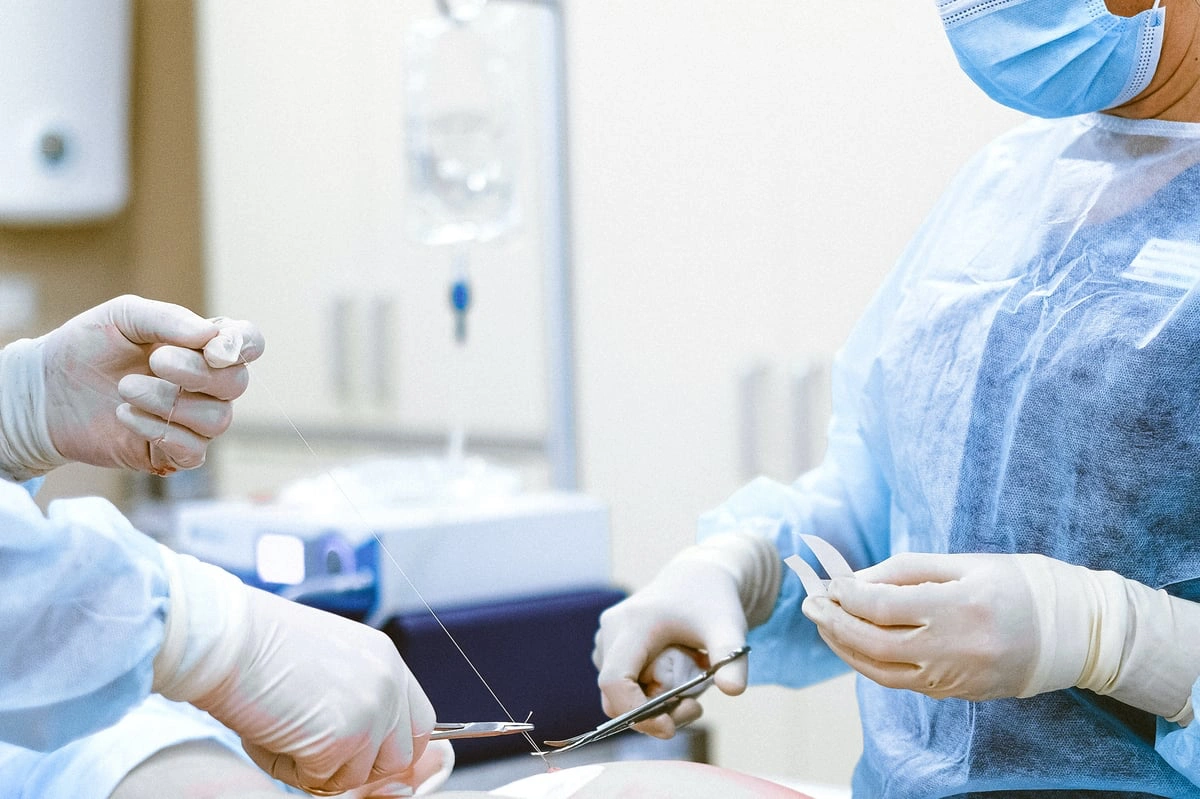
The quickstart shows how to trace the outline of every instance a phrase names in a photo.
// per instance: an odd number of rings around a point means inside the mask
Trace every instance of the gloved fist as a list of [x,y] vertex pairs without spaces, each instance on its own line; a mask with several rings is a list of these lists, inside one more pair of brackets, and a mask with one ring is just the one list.
[[18,479],[25,479],[70,461],[163,474],[202,465],[209,442],[230,426],[232,401],[243,393],[249,380],[245,363],[259,357],[264,347],[262,336],[251,323],[222,319],[206,320],[180,306],[126,295],[107,302],[77,316],[39,339],[14,342],[0,352],[0,385],[4,390],[0,452],[0,467]]
[[447,740],[430,741],[421,757],[408,770],[380,781],[371,783],[340,795],[341,799],[398,799],[402,797],[435,795],[450,777],[455,761],[455,755],[451,742]]
[[[671,560],[650,584],[602,614],[592,659],[598,669],[603,709],[611,718],[628,711],[652,697],[685,681],[694,671],[680,667],[671,647],[694,651],[704,667],[709,664],[701,652],[712,653],[715,660],[745,645],[747,627],[765,620],[778,592],[781,577],[779,559],[770,543],[756,536],[728,533],[687,549]],[[682,726],[699,718],[703,710],[696,698],[686,697],[669,712],[635,725],[639,731],[661,738],[670,738]],[[746,659],[740,659],[719,670],[712,681],[724,694],[737,695],[745,691],[747,675]]]
[[379,630],[245,586],[221,569],[163,549],[170,588],[170,604],[164,643],[154,662],[154,690],[171,699],[188,702],[204,710],[240,735],[245,749],[254,762],[275,778],[308,792],[331,795],[390,779],[414,779],[435,723],[434,709],[390,640]]
[[1200,646],[1195,631],[1200,623],[1200,606],[1107,571],[1096,571],[1033,554],[938,554],[906,553],[830,583],[827,597],[807,597],[802,612],[817,625],[822,638],[851,667],[883,686],[913,690],[936,698],[954,697],[976,701],[1005,697],[1024,697],[1071,687],[1085,688],[1174,721],[1191,721],[1190,689],[1200,674]]
[[827,598],[809,596],[802,605],[805,615],[817,624],[822,638],[850,666],[884,686],[912,689],[936,698],[955,697],[977,700],[1021,695],[1031,680],[1039,652],[1034,593],[1020,564],[1020,555],[930,555],[906,552],[856,574],[856,579],[840,578],[830,581]]

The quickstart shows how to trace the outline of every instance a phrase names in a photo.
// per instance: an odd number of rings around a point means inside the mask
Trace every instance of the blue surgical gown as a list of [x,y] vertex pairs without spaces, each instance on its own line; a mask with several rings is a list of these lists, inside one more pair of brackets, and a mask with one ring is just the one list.
[[157,544],[139,532],[109,503],[99,498],[57,500],[44,516],[25,487],[0,479],[0,641],[0,795],[17,799],[106,799],[131,769],[164,748],[191,741],[213,741],[245,757],[237,736],[203,711],[150,694],[153,659],[162,642],[168,598],[166,578]]
[[[1099,114],[1060,120],[1032,120],[990,145],[966,165],[930,214],[836,358],[828,451],[821,465],[787,486],[760,477],[700,520],[700,537],[737,527],[771,536],[781,556],[808,552],[796,535],[812,532],[828,539],[861,568],[900,552],[1035,552],[1094,569],[1108,569],[1185,599],[1200,600],[1200,124],[1126,120]],[[865,744],[853,781],[856,795],[882,798],[1063,791],[1060,795],[1200,797],[1200,722],[1183,728],[1080,688],[977,703],[885,688],[860,676],[856,682]],[[789,573],[770,620],[751,632],[751,681],[805,686],[845,670],[800,611],[804,589]]]
[[98,498],[59,500],[44,515],[24,486],[0,479],[0,669],[0,741],[35,750],[49,750],[113,724],[150,693],[153,659],[163,640],[168,588],[157,544],[134,528],[110,503]]

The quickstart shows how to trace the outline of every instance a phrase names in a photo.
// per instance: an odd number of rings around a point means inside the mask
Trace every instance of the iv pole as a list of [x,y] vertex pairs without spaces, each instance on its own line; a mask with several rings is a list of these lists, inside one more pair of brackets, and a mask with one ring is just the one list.
[[487,2],[511,2],[539,6],[550,10],[550,43],[541,72],[550,76],[544,99],[548,113],[544,115],[543,138],[548,148],[545,162],[554,168],[540,171],[547,212],[542,257],[544,265],[545,327],[547,364],[548,414],[545,448],[552,488],[567,491],[578,490],[577,424],[574,361],[574,331],[571,290],[570,223],[568,198],[567,93],[563,0],[438,0],[439,9],[449,18],[465,22],[473,18]]
[[547,435],[547,456],[551,469],[551,484],[562,491],[578,489],[577,430],[574,361],[574,334],[569,233],[570,229],[568,180],[567,97],[564,14],[561,0],[547,0],[543,3],[551,9],[553,30],[551,56],[553,63],[549,65],[551,112],[548,124],[552,126],[548,140],[552,142],[553,151],[549,161],[557,166],[546,178],[549,214],[545,250],[546,265],[545,278],[547,353],[548,361],[549,417]]

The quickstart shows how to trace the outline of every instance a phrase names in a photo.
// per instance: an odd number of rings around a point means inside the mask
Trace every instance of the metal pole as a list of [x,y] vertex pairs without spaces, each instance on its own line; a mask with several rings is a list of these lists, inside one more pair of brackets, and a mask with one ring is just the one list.
[[551,143],[551,156],[547,161],[553,168],[547,178],[548,215],[545,242],[546,263],[545,282],[549,401],[548,405],[547,456],[550,466],[552,486],[561,490],[576,490],[579,486],[578,471],[574,336],[569,201],[567,92],[564,11],[560,0],[548,0],[545,4],[552,12],[552,45],[549,64],[551,112],[546,117],[551,129],[546,132],[546,140]]

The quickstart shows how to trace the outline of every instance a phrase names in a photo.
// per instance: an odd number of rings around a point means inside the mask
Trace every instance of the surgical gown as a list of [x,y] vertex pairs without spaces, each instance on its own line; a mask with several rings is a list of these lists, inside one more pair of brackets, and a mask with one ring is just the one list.
[[201,711],[150,695],[153,659],[162,642],[167,604],[167,582],[156,543],[134,529],[109,502],[94,498],[55,501],[44,516],[24,486],[0,480],[0,681],[0,795],[23,799],[105,799],[131,769],[159,750],[188,740],[214,740],[240,753],[238,738]]
[[[797,534],[813,532],[837,545],[857,569],[902,552],[1035,552],[1094,569],[1107,569],[1188,600],[1200,599],[1200,125],[1097,115],[1029,122],[988,146],[961,171],[905,252],[836,359],[828,452],[821,466],[787,486],[760,477],[700,520],[700,537],[734,528],[753,529],[772,538],[781,556],[807,552]],[[1200,797],[1200,722],[1183,728],[1080,688],[989,702],[942,700],[880,686],[860,676],[856,682],[865,744],[853,781],[856,795],[867,797],[944,797],[1003,790],[1008,797],[1059,789],[1060,795]],[[788,574],[770,620],[751,632],[751,681],[804,686],[846,670],[799,611],[804,595],[798,580]]]

